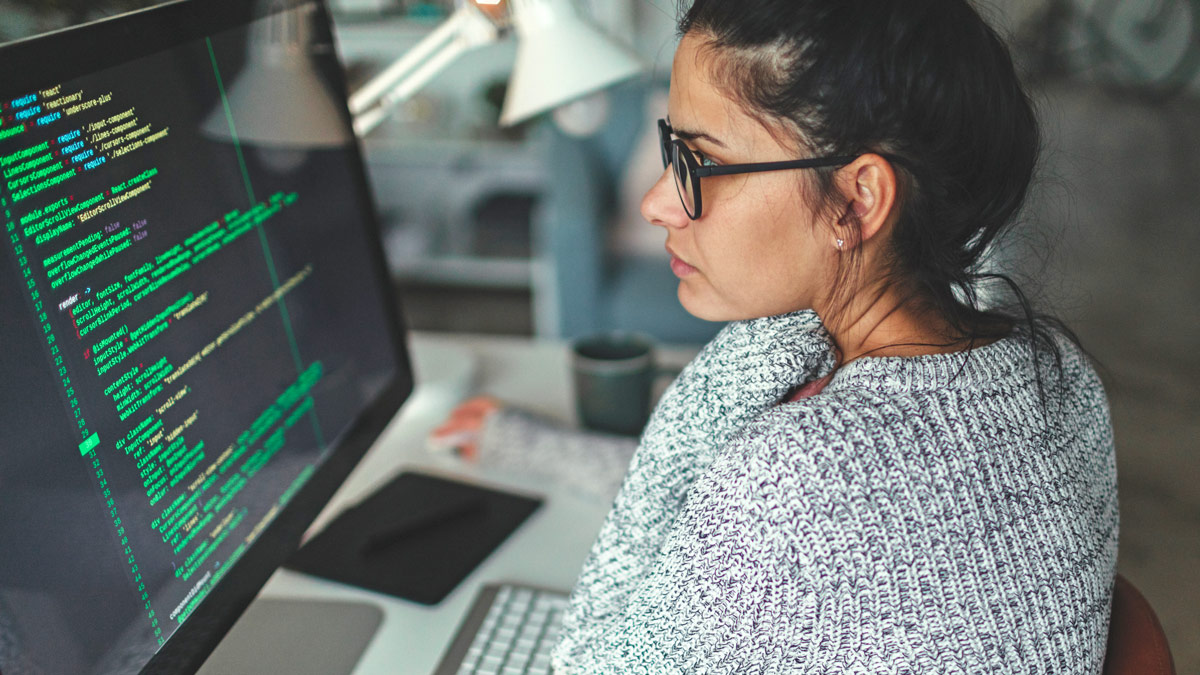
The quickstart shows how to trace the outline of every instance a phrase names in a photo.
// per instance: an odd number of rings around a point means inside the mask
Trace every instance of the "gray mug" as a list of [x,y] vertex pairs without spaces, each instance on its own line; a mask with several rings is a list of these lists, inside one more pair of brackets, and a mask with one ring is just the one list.
[[582,425],[590,429],[625,435],[637,435],[642,431],[649,417],[652,389],[657,375],[653,354],[653,344],[649,338],[631,333],[610,333],[581,338],[572,342],[572,372],[577,408]]

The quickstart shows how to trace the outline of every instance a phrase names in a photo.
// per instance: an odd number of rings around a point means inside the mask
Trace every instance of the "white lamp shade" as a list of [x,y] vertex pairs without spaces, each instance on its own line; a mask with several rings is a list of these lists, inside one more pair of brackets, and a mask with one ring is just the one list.
[[501,125],[508,126],[643,72],[643,66],[631,52],[609,39],[596,27],[584,21],[569,0],[512,0],[512,15],[518,39],[517,54],[500,120]]
[[[311,55],[324,49],[314,38],[311,20],[315,6],[305,6],[271,14],[251,24],[244,69],[228,85],[226,99],[239,141],[256,147],[292,149],[340,146],[351,139],[343,121],[342,103],[323,80]],[[207,136],[228,141],[233,135],[224,105],[219,103],[204,121],[202,129]],[[260,7],[273,8],[273,0],[255,0]]]
[[[304,55],[287,53],[279,48],[273,48],[274,53],[261,54],[251,60],[229,89],[228,102],[236,127],[238,139],[243,143],[264,147],[303,148],[334,147],[346,144],[350,137],[343,123],[338,101],[316,73],[314,67]],[[216,106],[205,123],[204,128],[211,136],[227,138],[231,135],[223,106]],[[280,120],[281,109],[288,119]]]

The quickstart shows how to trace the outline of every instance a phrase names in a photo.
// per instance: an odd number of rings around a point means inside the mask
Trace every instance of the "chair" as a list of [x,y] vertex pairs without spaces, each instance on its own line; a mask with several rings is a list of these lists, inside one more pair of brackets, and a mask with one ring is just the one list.
[[1115,580],[1110,624],[1103,675],[1174,675],[1175,669],[1166,636],[1158,619],[1149,603],[1133,584],[1119,573]]

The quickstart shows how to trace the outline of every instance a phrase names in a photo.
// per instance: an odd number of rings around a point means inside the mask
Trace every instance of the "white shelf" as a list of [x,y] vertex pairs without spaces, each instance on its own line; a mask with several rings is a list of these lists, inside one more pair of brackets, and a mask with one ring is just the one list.
[[508,259],[465,256],[434,256],[424,259],[388,261],[393,276],[398,282],[413,281],[437,285],[492,288],[497,289],[530,289],[532,285],[532,262],[525,258]]

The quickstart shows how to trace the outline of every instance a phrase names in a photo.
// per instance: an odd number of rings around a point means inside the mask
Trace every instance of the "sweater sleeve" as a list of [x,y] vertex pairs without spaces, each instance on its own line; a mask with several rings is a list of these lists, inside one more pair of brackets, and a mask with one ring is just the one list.
[[489,418],[482,429],[479,442],[479,460],[482,464],[527,475],[538,476],[607,501],[616,495],[637,445],[635,438],[563,427],[551,421],[523,411],[506,408],[498,411]]
[[560,644],[556,673],[763,673],[818,672],[805,647],[818,645],[815,583],[805,568],[811,552],[800,548],[801,542],[830,534],[831,524],[791,496],[794,481],[783,481],[763,464],[764,440],[738,437],[722,448],[709,470],[696,481],[678,518],[655,559],[635,585],[618,614],[609,618],[602,633],[592,633],[588,644]]
[[[644,433],[659,455],[673,455],[671,475],[646,476],[671,502],[686,492],[686,486],[711,458],[714,447],[763,410],[779,402],[791,388],[830,371],[834,363],[832,344],[815,313],[808,311],[769,318],[735,322],[727,325],[694,359],[664,393]],[[635,439],[595,432],[566,429],[547,420],[518,411],[502,410],[487,421],[480,437],[480,461],[498,467],[544,476],[611,500],[626,477],[638,445]],[[644,462],[633,462],[633,472],[648,470]],[[653,462],[652,473],[660,470],[664,462]]]
[[836,464],[824,464],[838,455],[815,438],[792,429],[785,432],[749,433],[730,439],[706,474],[697,480],[680,515],[652,566],[595,644],[576,646],[574,662],[561,670],[570,673],[908,673],[941,672],[946,663],[935,663],[922,655],[919,636],[906,634],[906,627],[921,619],[916,612],[904,616],[887,587],[905,556],[892,557],[877,522],[877,512],[844,479]]
[[740,428],[785,398],[789,390],[829,371],[834,355],[827,335],[811,311],[729,324],[685,369],[660,400],[630,464],[630,468],[580,574],[567,611],[554,658],[560,672],[614,672],[600,661],[578,671],[566,666],[576,661],[576,652],[595,653],[613,621],[621,621],[631,597],[660,563],[662,552],[696,480],[707,473],[713,460],[739,433]]

